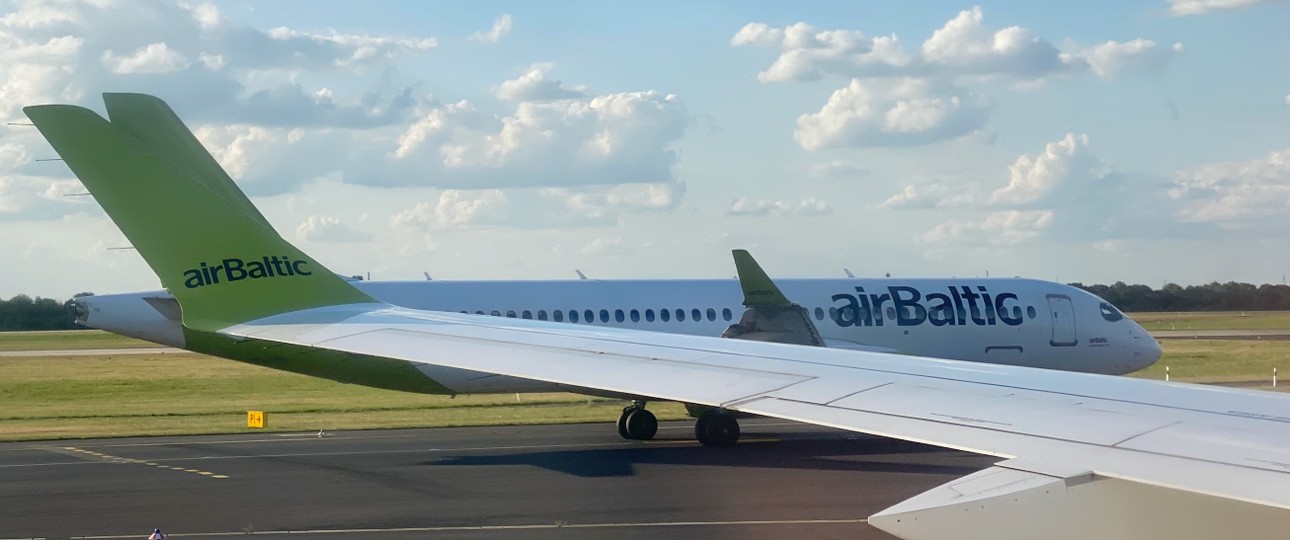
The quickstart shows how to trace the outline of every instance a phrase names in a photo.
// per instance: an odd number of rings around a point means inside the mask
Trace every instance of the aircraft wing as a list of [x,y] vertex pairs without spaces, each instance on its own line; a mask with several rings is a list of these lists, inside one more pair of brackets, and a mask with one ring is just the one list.
[[220,340],[223,346],[261,351],[265,366],[292,360],[312,362],[324,351],[356,370],[373,361],[456,367],[625,394],[694,403],[972,451],[1004,458],[993,467],[911,498],[870,518],[875,526],[910,539],[1111,538],[1284,538],[1290,527],[1290,397],[1279,394],[865,352],[409,310],[378,303],[281,238],[213,163],[165,104],[151,96],[112,94],[104,96],[111,122],[86,109],[63,105],[27,107],[26,113],[175,296],[188,342]]
[[[1102,502],[1076,503],[1079,499],[1106,498],[1139,515],[1146,529],[1117,529],[1102,535],[1081,528],[1075,538],[1210,538],[1181,516],[1172,518],[1188,528],[1161,535],[1159,502],[1176,498],[1174,513],[1196,511],[1188,502],[1205,501],[1241,509],[1266,530],[1283,534],[1290,515],[1290,399],[1279,394],[1014,367],[601,328],[586,329],[565,325],[418,311],[365,303],[305,310],[232,326],[222,331],[231,336],[489,372],[602,390],[705,405],[993,455],[1007,459],[966,481],[940,488],[870,518],[871,523],[897,535],[912,538],[1029,538],[1057,522],[1090,523],[1106,518]],[[1019,514],[993,520],[963,519],[963,512],[984,513],[1012,505]],[[1236,522],[1221,518],[1220,536],[1228,536]],[[1023,532],[1012,537],[1003,533],[1012,528]]]

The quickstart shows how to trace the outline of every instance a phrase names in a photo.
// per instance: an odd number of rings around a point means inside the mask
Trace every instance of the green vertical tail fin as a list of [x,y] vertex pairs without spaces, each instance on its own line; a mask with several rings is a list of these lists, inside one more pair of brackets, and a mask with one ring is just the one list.
[[281,238],[163,102],[148,96],[115,93],[106,98],[114,123],[85,108],[65,105],[28,106],[24,111],[181,304],[185,327],[209,331],[283,312],[322,306],[375,301]]
[[155,97],[141,94],[107,93],[103,95],[110,123],[145,146],[177,168],[238,209],[267,228],[272,229],[268,221],[237,186],[208,151],[165,102]]

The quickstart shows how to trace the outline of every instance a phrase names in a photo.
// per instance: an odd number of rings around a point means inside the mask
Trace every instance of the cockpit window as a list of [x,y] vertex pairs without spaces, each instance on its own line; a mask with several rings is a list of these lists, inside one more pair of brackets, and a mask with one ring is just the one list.
[[1103,301],[1100,305],[1100,312],[1102,317],[1109,322],[1117,322],[1124,319],[1125,316],[1116,308],[1110,304]]

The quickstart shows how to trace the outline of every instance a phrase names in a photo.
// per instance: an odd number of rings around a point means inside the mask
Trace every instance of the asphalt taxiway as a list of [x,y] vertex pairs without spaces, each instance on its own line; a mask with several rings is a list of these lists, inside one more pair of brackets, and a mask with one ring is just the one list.
[[157,526],[173,538],[240,536],[343,539],[466,538],[891,538],[864,523],[864,517],[927,489],[989,466],[993,458],[794,424],[761,419],[744,421],[745,438],[734,448],[710,449],[694,443],[689,422],[664,423],[655,442],[632,442],[619,439],[611,424],[461,428],[297,434],[258,433],[243,435],[0,443],[0,538],[143,538]]

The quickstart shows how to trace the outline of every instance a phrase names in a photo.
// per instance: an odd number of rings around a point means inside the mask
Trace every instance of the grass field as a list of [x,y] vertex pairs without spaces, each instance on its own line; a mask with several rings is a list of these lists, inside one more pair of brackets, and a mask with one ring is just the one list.
[[[16,440],[148,435],[245,432],[246,410],[263,410],[269,413],[269,431],[301,431],[378,428],[589,422],[604,422],[610,430],[623,402],[561,393],[448,397],[421,395],[348,385],[197,354],[161,355],[12,357],[0,358],[0,440]],[[650,407],[662,420],[684,418],[683,407],[673,404],[655,404]]]
[[[16,440],[245,432],[246,410],[263,410],[269,413],[269,431],[287,431],[510,424],[604,422],[610,430],[623,402],[561,393],[448,397],[403,393],[342,384],[197,354],[154,355],[14,357],[0,358],[0,440]],[[1270,381],[1272,367],[1290,367],[1290,341],[1163,340],[1164,355],[1157,365],[1132,376],[1163,379],[1165,366],[1169,366],[1172,380],[1202,382]],[[128,348],[143,347],[148,343],[96,331],[0,333],[0,351]],[[1290,328],[1290,312],[1265,313],[1133,314],[1134,318],[1150,325],[1194,324],[1190,329]],[[652,404],[651,408],[661,420],[685,418],[684,409],[678,404]]]
[[0,351],[56,350],[161,347],[160,345],[98,330],[66,330],[58,331],[0,332]]
[[[1290,368],[1290,341],[1280,340],[1257,341],[1251,340],[1170,340],[1160,340],[1163,351],[1161,359],[1148,369],[1132,374],[1136,377],[1164,379],[1165,366],[1169,367],[1171,380],[1193,382],[1227,382],[1264,381],[1270,385],[1273,368],[1278,368],[1284,376]],[[1290,390],[1290,386],[1279,383],[1277,390],[1282,391]]]
[[1290,329],[1290,312],[1282,311],[1271,311],[1259,312],[1145,312],[1127,314],[1133,319],[1149,331],[1162,330],[1257,330]]

